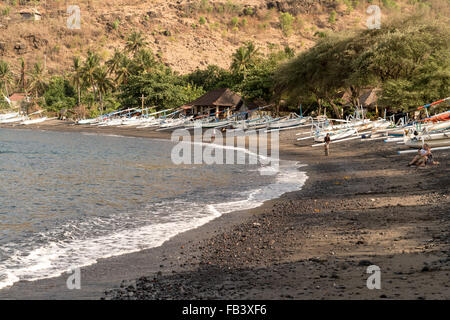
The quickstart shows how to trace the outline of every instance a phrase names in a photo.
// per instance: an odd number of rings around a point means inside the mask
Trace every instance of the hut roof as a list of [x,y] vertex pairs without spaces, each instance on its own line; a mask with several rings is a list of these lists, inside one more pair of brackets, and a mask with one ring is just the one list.
[[237,106],[241,103],[242,97],[233,92],[229,88],[225,89],[216,89],[209,92],[194,101],[187,104],[186,106],[226,106],[230,107]]
[[370,106],[377,102],[378,98],[378,96],[377,94],[382,90],[378,88],[373,88],[375,89],[369,89],[361,94],[360,98],[360,103],[364,106]]
[[29,94],[19,93],[16,93],[12,94],[9,98],[10,100],[14,102],[18,102],[24,100],[28,95],[29,97]]

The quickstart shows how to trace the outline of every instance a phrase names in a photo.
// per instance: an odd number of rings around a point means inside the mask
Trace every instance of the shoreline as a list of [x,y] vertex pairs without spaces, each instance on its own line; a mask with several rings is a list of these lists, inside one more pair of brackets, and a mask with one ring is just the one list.
[[[80,126],[62,121],[55,120],[49,121],[49,125],[43,124],[26,126],[0,125],[1,129],[25,130],[30,131],[36,130],[44,132],[76,133],[90,135],[98,135],[108,137],[137,138],[170,141],[172,131],[165,131],[159,132],[152,130],[141,130],[133,128],[97,127],[88,125]],[[183,239],[193,237],[197,240],[202,238],[197,230],[200,229],[207,234],[213,233],[225,225],[234,225],[246,219],[250,211],[259,209],[277,198],[267,200],[253,208],[227,212],[198,227],[181,232],[165,241],[162,245],[146,249],[138,250],[128,253],[124,253],[110,257],[100,258],[95,263],[81,267],[81,274],[90,272],[89,268],[100,263],[106,264],[110,263],[109,260],[116,260],[123,257],[127,261],[137,259],[132,255],[138,255],[141,253],[151,256],[158,253],[150,252],[165,245],[169,242],[168,246],[172,246],[171,241],[177,242],[180,241],[184,243]],[[29,293],[17,295],[22,299],[44,299],[48,296],[58,299],[67,299],[65,295],[69,290],[65,287],[65,280],[71,275],[68,273],[63,273],[60,275],[41,279],[31,280],[21,280],[10,286],[0,289],[0,299],[15,299],[16,292],[27,291],[30,286],[34,288]],[[94,294],[101,295],[106,288],[101,287],[102,291],[97,288],[97,284],[93,283],[86,286],[91,287],[96,287],[95,289],[88,289],[89,292],[80,294],[75,290],[73,295],[69,295],[75,299],[95,299],[99,297]],[[54,293],[40,292],[36,293],[33,284],[38,282],[45,286],[51,286],[54,278],[54,283],[63,284],[59,289],[61,292]],[[149,260],[154,260],[155,267],[158,272],[162,264],[158,264],[159,258],[152,258]],[[122,268],[128,272],[128,261]],[[216,219],[222,220],[210,226]],[[123,274],[123,271],[113,271],[119,274]],[[91,290],[97,291],[92,295]],[[169,264],[174,265],[175,261]],[[176,239],[180,236],[181,240]],[[230,217],[221,218],[230,215]]]
[[[13,299],[136,299],[363,299],[382,298],[404,299],[431,298],[450,299],[449,285],[441,281],[450,277],[450,263],[449,216],[445,214],[449,203],[448,152],[437,154],[442,165],[424,170],[405,168],[405,161],[410,157],[394,155],[396,147],[378,142],[355,141],[331,147],[331,157],[324,157],[322,148],[314,149],[306,144],[296,145],[294,133],[288,131],[280,134],[280,159],[295,160],[308,165],[308,179],[302,190],[288,193],[257,208],[225,214],[198,228],[179,234],[158,247],[138,252],[100,260],[94,265],[82,268],[82,290],[69,291],[66,286],[68,275],[29,282],[21,281],[11,287],[0,290],[0,298]],[[145,138],[170,138],[170,132],[156,132],[126,128],[81,128],[56,121],[52,124],[20,129],[90,132],[100,131],[104,133]],[[383,290],[369,290],[365,287],[367,263],[379,265],[383,273]],[[116,288],[105,296],[103,291]]]

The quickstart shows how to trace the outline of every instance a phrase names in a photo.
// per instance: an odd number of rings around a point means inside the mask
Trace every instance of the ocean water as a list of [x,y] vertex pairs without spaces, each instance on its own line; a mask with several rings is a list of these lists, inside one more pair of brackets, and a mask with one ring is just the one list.
[[[171,160],[171,150],[175,144],[170,141],[74,133],[65,133],[25,130],[0,129],[0,289],[11,285],[20,280],[35,280],[58,276],[72,268],[93,264],[100,258],[105,258],[159,246],[177,234],[202,225],[225,213],[257,207],[267,200],[275,198],[287,192],[299,190],[307,179],[305,172],[299,170],[300,163],[281,161],[278,174],[269,176],[260,174],[265,169],[259,165],[174,165]],[[249,157],[248,151],[236,150],[236,157]]]

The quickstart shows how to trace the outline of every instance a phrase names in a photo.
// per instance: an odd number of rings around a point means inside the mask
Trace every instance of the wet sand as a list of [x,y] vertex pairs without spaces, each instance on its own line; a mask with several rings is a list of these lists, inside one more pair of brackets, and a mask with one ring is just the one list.
[[[225,299],[450,299],[450,267],[449,168],[449,151],[437,151],[433,157],[442,163],[438,166],[421,169],[406,167],[407,163],[413,155],[397,155],[398,145],[375,141],[351,141],[331,146],[330,156],[325,157],[323,147],[311,148],[311,141],[296,144],[294,131],[281,132],[280,157],[287,160],[296,160],[308,165],[305,169],[309,178],[302,190],[286,194],[255,209],[227,214],[199,228],[176,236],[160,247],[107,259],[102,259],[96,264],[81,269],[82,290],[68,290],[66,286],[68,275],[31,282],[22,281],[9,288],[0,290],[0,298],[15,299]],[[169,138],[171,133],[127,128],[100,128],[84,126],[72,126],[62,122],[56,121],[30,129],[86,132],[157,138]],[[378,265],[381,270],[381,290],[369,290],[366,286],[368,265]]]

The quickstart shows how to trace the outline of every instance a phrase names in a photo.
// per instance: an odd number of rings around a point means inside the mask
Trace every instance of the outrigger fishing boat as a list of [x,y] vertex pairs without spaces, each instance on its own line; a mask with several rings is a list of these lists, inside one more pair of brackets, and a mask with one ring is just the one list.
[[265,117],[255,119],[247,120],[242,120],[233,122],[232,125],[233,129],[248,130],[257,130],[266,128],[273,122],[280,120],[280,118],[274,119],[272,117],[268,116],[263,116]]
[[19,113],[18,112],[14,112],[12,113],[0,114],[0,120],[5,120],[18,117],[19,115]]
[[205,128],[221,128],[226,127],[230,125],[230,121],[229,120],[215,121],[215,118],[209,118],[205,120],[197,120],[190,122],[186,123],[185,126],[186,129]]
[[421,148],[425,143],[432,147],[441,147],[450,146],[450,132],[445,132],[441,133],[437,133],[433,134],[427,133],[422,133],[421,135],[415,134],[409,135],[405,135],[403,141],[406,146],[413,148]]
[[0,121],[1,124],[6,124],[20,122],[25,121],[27,118],[25,116],[21,115],[22,116],[18,116],[5,119],[1,120]]
[[268,129],[282,129],[287,128],[294,127],[305,124],[310,118],[304,118],[297,115],[297,114],[294,113],[289,116],[278,120],[279,121],[274,121],[268,124]]
[[30,125],[42,123],[48,120],[48,118],[47,117],[43,117],[41,118],[33,119],[29,119],[24,121],[19,124],[23,125]]
[[319,132],[315,135],[314,140],[316,142],[324,142],[324,139],[327,134],[331,135],[330,136],[331,141],[336,141],[354,136],[354,135],[358,133],[356,129],[344,129],[342,130],[331,132]]

